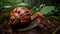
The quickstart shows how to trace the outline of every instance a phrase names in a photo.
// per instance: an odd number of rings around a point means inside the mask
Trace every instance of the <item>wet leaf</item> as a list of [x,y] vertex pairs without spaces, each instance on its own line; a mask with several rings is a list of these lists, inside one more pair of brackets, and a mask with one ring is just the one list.
[[53,10],[55,9],[55,6],[47,6],[43,9],[42,13],[43,15],[47,15],[48,14]]

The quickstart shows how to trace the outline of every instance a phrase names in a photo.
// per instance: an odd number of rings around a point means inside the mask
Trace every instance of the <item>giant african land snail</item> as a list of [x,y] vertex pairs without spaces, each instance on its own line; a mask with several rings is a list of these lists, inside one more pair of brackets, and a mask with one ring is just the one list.
[[20,7],[16,8],[12,11],[10,13],[10,19],[8,23],[8,25],[9,25],[13,24],[11,25],[16,24],[20,22],[20,24],[24,25],[25,24],[32,20],[36,19],[37,18],[44,17],[39,13],[41,12],[38,12],[34,15],[32,17],[32,14],[30,10],[28,8],[24,7]]

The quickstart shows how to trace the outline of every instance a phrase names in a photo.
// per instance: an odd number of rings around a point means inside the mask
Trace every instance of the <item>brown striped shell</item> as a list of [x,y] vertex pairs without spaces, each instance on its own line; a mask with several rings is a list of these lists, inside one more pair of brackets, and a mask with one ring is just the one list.
[[14,9],[12,9],[14,10],[10,12],[10,20],[8,24],[17,24],[19,20],[21,24],[24,24],[29,23],[27,22],[31,20],[31,16],[32,14],[30,10],[28,8],[24,7],[19,7]]

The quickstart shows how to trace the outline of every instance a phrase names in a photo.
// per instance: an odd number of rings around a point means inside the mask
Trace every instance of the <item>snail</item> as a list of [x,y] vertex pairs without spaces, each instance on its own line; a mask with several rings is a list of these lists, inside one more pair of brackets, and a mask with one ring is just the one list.
[[[43,14],[42,16],[40,12],[35,13],[37,14],[32,15],[32,13],[28,8],[24,7],[17,7],[19,8],[14,8],[13,11],[10,12],[10,19],[7,24],[10,26],[13,25],[12,29],[13,27],[14,29],[17,28],[21,28],[17,30],[23,31],[26,30],[27,30],[31,28],[36,27],[40,22],[41,18],[44,18]],[[26,25],[28,26],[25,26]],[[22,27],[20,27],[20,26],[21,26]],[[25,28],[24,29],[24,27],[25,27]]]
[[19,7],[14,9],[12,9],[14,10],[10,12],[10,19],[8,23],[8,25],[9,25],[13,24],[11,25],[16,24],[19,22],[21,22],[19,23],[23,25],[27,23],[31,20],[31,17],[32,13],[28,8],[24,7]]

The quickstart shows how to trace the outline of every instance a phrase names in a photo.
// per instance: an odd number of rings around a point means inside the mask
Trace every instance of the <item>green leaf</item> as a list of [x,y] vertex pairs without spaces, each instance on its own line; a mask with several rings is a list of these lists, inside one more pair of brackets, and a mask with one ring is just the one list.
[[38,7],[41,8],[45,6],[45,4],[42,4]]
[[53,18],[58,21],[60,21],[60,16],[50,16]]
[[26,7],[30,5],[27,3],[19,3],[21,4],[17,4],[17,6],[22,6]]
[[3,6],[3,8],[11,8],[13,6]]
[[51,13],[51,11],[55,9],[55,6],[47,6],[43,9],[42,13],[43,15],[47,15],[47,14]]

